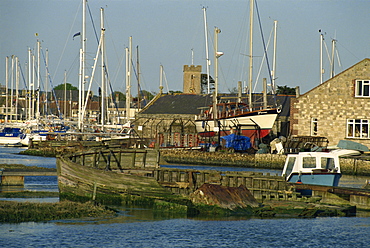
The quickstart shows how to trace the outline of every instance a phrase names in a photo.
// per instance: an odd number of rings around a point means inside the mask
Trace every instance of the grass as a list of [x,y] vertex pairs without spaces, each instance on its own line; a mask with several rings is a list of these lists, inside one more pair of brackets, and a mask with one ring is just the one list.
[[20,202],[4,201],[0,201],[0,223],[5,223],[36,222],[53,220],[68,219],[88,217],[93,217],[114,216],[116,212],[108,208],[101,205],[97,205],[91,202],[81,203],[68,201],[64,201],[55,203],[40,203]]

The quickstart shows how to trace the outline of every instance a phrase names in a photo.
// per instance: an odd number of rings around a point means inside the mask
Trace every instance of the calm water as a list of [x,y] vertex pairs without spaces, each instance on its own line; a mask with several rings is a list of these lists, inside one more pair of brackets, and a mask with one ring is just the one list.
[[[18,224],[0,224],[0,247],[370,247],[370,218],[363,217],[339,218],[289,219],[247,219],[243,218],[213,219],[192,219],[183,217],[165,216],[159,216],[148,209],[121,209],[119,216],[106,219],[92,219],[53,221],[42,223],[29,222]],[[41,166],[49,168],[55,168],[55,159],[17,155],[19,148],[0,147],[0,163],[16,163]],[[57,189],[56,177],[35,177],[27,180],[24,188],[38,190],[53,190]],[[357,185],[361,185],[363,179],[349,177],[348,182]],[[280,171],[268,171],[272,174],[278,174]]]

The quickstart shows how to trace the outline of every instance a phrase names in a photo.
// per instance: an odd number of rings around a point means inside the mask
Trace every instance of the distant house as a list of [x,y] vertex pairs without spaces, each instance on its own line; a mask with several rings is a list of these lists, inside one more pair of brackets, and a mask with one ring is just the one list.
[[358,63],[295,99],[291,99],[291,111],[290,124],[291,134],[295,136],[320,136],[328,138],[330,145],[335,145],[342,139],[358,142],[364,145],[370,146],[370,59],[364,59]]
[[[200,113],[200,109],[212,105],[212,95],[188,94],[163,94],[155,99],[136,115],[136,119],[134,124],[140,135],[151,138],[156,142],[163,146],[188,146],[197,145],[198,137],[194,122],[195,116]],[[271,134],[274,137],[282,135],[287,136],[289,132],[290,99],[295,96],[280,95],[275,98],[269,97],[268,105],[273,105],[275,100],[277,104],[282,106],[282,111],[276,122]],[[219,94],[219,101],[236,101],[237,95],[233,94]],[[262,102],[263,97],[262,94],[253,94],[253,102]],[[241,98],[246,101],[247,97],[244,93]]]
[[196,128],[194,123],[195,115],[199,114],[199,108],[213,104],[211,95],[182,94],[168,95],[161,95],[154,99],[142,110],[137,114],[135,122],[136,129],[140,126],[139,135],[145,137],[149,137],[155,142],[163,146],[197,146],[197,135]]

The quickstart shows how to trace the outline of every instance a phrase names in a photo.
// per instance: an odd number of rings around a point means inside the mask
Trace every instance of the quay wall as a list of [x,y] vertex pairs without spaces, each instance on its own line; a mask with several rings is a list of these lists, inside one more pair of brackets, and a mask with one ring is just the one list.
[[[189,164],[223,166],[245,167],[250,168],[261,168],[282,170],[284,166],[286,155],[274,154],[252,154],[236,153],[214,152],[204,152],[192,150],[193,151],[185,150],[161,150],[161,156],[162,162],[166,163]],[[340,160],[342,173],[348,175],[355,175],[370,176],[370,161],[357,159],[355,156],[354,158],[341,158]]]
[[[221,166],[228,166],[254,168],[260,168],[282,170],[286,159],[286,155],[274,154],[256,154],[238,153],[216,152],[204,152],[196,150],[163,149],[162,149],[160,151],[161,163],[190,164],[204,165]],[[57,142],[35,142],[35,147],[27,149],[22,154],[44,156],[54,156],[57,154],[73,153],[77,150],[87,150],[102,146],[102,144],[97,142],[78,142],[74,141],[66,142]],[[341,158],[341,173],[348,175],[355,175],[370,176],[370,161],[363,159],[359,159],[355,158]]]

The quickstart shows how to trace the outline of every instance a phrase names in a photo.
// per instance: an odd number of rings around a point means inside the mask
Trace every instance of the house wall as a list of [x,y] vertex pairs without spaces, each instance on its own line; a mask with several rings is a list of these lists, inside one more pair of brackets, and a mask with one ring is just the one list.
[[[195,125],[193,121],[194,119],[194,115],[178,114],[158,114],[154,115],[148,114],[140,114],[136,117],[134,125],[136,132],[142,137],[151,139],[156,142],[160,146],[176,145],[177,146],[197,146],[197,136]],[[140,125],[142,130],[138,130]],[[183,134],[182,138],[179,137]],[[185,142],[187,144],[182,144]]]
[[347,130],[347,119],[370,119],[370,97],[355,97],[355,80],[370,80],[370,60],[366,59],[362,61],[332,78],[308,92],[295,99],[291,99],[291,120],[290,125],[291,131],[291,135],[300,136],[312,136],[311,130],[313,127],[312,118],[317,118],[317,131],[316,136],[322,136],[328,138],[330,146],[338,144],[339,140],[345,139],[354,141],[370,147],[370,139],[366,139],[346,138]]

